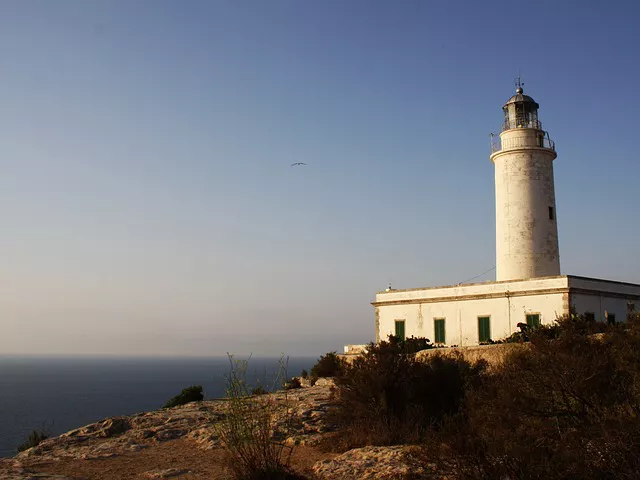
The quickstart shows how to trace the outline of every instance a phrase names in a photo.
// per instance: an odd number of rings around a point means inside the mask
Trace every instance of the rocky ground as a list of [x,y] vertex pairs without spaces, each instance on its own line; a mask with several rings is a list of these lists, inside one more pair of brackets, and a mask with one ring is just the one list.
[[[227,452],[221,444],[215,424],[225,415],[226,404],[223,400],[190,403],[184,406],[148,412],[126,417],[115,417],[82,427],[50,439],[10,459],[0,459],[0,480],[14,480],[47,479],[51,480],[179,479],[229,479],[229,473],[225,466]],[[295,445],[291,463],[295,470],[320,480],[430,478],[430,468],[413,460],[410,447],[369,447],[351,450],[341,455],[326,453],[318,448],[318,444],[336,428],[328,422],[327,414],[331,393],[331,382],[321,381],[319,385],[274,394],[271,398],[287,408],[277,422],[277,433],[287,445]]]

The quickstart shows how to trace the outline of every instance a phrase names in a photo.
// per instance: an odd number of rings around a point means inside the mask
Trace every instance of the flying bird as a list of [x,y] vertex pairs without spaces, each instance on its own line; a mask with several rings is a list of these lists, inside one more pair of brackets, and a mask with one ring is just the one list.
[[297,162],[292,164],[291,163],[291,167],[301,165],[306,165],[306,163],[301,162]]

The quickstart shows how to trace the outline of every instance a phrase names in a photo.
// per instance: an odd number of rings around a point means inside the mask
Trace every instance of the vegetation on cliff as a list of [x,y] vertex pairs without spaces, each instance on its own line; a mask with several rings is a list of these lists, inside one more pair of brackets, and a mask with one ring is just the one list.
[[[283,418],[291,419],[288,410],[288,405],[277,401],[273,396],[252,394],[246,380],[248,361],[235,360],[229,355],[230,371],[227,381],[226,398],[228,407],[223,418],[216,425],[217,432],[226,450],[228,467],[234,480],[293,480],[301,478],[289,467],[293,448],[274,436],[275,424]],[[274,376],[272,390],[276,390],[287,377],[287,360],[282,357]]]
[[167,401],[163,408],[170,408],[186,404],[195,401],[202,401],[204,397],[203,392],[203,387],[200,385],[195,385],[186,388],[182,390],[179,394]]
[[334,413],[342,428],[329,444],[344,449],[367,445],[413,444],[420,446],[425,463],[434,462],[443,473],[462,478],[543,478],[566,479],[640,478],[640,322],[632,317],[626,325],[603,325],[577,315],[571,315],[550,326],[524,331],[530,348],[517,349],[507,355],[504,364],[490,368],[483,362],[470,363],[459,354],[445,355],[445,351],[418,361],[394,342],[370,344],[366,353],[342,370],[336,379],[337,391]]
[[38,445],[44,440],[50,437],[43,431],[33,430],[29,435],[26,441],[17,447],[18,452],[21,452]]

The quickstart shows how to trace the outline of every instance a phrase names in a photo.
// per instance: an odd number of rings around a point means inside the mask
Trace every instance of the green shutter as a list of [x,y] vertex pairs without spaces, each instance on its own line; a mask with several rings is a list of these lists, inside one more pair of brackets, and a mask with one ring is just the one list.
[[435,343],[442,343],[442,344],[446,343],[445,332],[445,319],[434,319],[434,327],[435,339]]
[[478,317],[478,330],[479,342],[486,342],[491,339],[490,324],[490,316],[485,316],[483,317]]
[[526,317],[526,322],[529,327],[534,328],[540,326],[540,315],[538,314],[527,314]]
[[396,320],[395,323],[395,336],[402,340],[405,340],[405,321],[403,320]]

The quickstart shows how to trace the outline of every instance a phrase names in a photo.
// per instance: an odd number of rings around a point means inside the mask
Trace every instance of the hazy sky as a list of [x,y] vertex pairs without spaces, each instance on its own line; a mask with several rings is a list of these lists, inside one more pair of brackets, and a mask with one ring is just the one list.
[[[313,355],[374,339],[373,296],[391,281],[396,288],[444,285],[467,280],[495,266],[494,172],[489,157],[489,133],[500,131],[502,104],[514,93],[513,79],[521,70],[526,90],[540,105],[540,119],[558,146],[555,174],[562,272],[640,283],[638,196],[640,177],[639,136],[640,2],[569,1],[499,2],[331,0],[127,1],[0,1],[0,353],[207,355],[234,353]],[[493,280],[493,271],[476,280]]]

